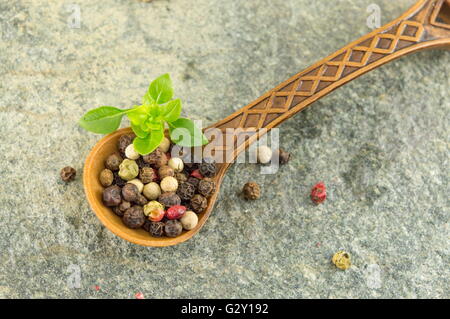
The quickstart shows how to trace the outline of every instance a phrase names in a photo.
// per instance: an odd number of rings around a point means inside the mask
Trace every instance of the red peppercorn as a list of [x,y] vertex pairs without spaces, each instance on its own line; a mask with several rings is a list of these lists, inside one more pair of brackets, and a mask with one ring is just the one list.
[[314,203],[317,204],[323,203],[325,200],[327,195],[326,192],[326,187],[324,183],[322,182],[320,182],[313,187],[311,191],[311,198]]
[[193,172],[189,175],[195,177],[199,179],[203,179],[203,177],[199,170],[200,169],[195,169],[197,170],[191,171]]
[[169,208],[166,212],[166,217],[171,220],[178,219],[182,217],[186,211],[186,207],[181,205],[177,205]]

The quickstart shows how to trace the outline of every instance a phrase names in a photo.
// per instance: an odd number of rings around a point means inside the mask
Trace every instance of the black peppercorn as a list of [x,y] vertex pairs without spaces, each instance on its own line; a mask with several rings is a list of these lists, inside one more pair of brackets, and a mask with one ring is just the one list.
[[187,179],[187,183],[189,183],[193,185],[197,190],[198,188],[198,184],[199,186],[200,179],[199,179],[195,177],[191,176]]
[[117,153],[112,153],[114,154],[109,155],[105,162],[105,166],[106,168],[112,170],[110,171],[115,171],[119,170],[119,166],[122,162],[123,160],[122,156]]
[[140,169],[139,178],[142,182],[142,183],[146,184],[155,181],[157,178],[157,176],[153,168],[149,167],[144,167]]
[[181,201],[180,197],[175,193],[173,192],[164,192],[166,193],[162,193],[158,198],[158,202],[159,202],[164,205],[164,206],[166,209],[171,207],[173,206],[180,205]]
[[180,184],[177,190],[177,193],[181,199],[181,200],[186,201],[190,200],[195,194],[196,189],[195,186],[187,182],[184,182]]
[[204,161],[199,167],[199,171],[203,177],[213,177],[216,175],[217,171],[216,165],[214,162],[208,161]]
[[128,227],[134,229],[135,229],[139,228],[143,226],[146,218],[145,217],[142,206],[133,206],[126,210],[124,214],[122,219],[124,224]]
[[215,183],[212,179],[208,178],[205,178],[199,181],[198,190],[200,194],[206,197],[208,197],[212,195],[214,193],[215,189]]
[[145,231],[149,232],[150,230],[151,224],[152,222],[150,220],[146,219],[142,227]]
[[253,182],[249,182],[245,184],[243,188],[243,194],[246,199],[254,200],[259,198],[260,196],[260,188],[258,184]]
[[113,207],[113,212],[120,217],[122,217],[127,209],[131,207],[131,203],[127,201],[122,201],[119,206],[117,206]]
[[175,237],[179,236],[182,232],[183,227],[182,226],[181,222],[177,220],[170,220],[165,223],[165,227],[164,228],[165,232],[168,237]]
[[291,154],[288,152],[280,148],[276,153],[275,151],[275,155],[278,155],[278,159],[280,164],[283,165],[287,164],[291,158]]
[[118,142],[118,146],[117,144],[119,151],[123,154],[125,154],[125,150],[133,141],[135,137],[135,135],[131,133],[129,134],[124,134],[120,136]]
[[74,180],[76,175],[76,170],[73,168],[69,166],[62,168],[60,172],[61,179],[65,182],[69,182]]
[[127,181],[121,178],[118,174],[118,172],[114,172],[113,175],[114,175],[113,184],[114,185],[118,185],[116,186],[123,187],[127,182]]
[[147,163],[152,165],[156,168],[158,168],[162,166],[167,164],[168,160],[166,154],[159,148],[158,148],[154,150],[154,151],[147,155],[143,156],[143,160]]
[[179,184],[180,184],[187,181],[187,177],[188,178],[186,173],[180,172],[176,172],[175,174],[175,178],[176,178]]
[[149,229],[150,230],[148,230],[151,235],[155,237],[162,237],[164,234],[164,230],[165,226],[164,222],[150,222]]
[[142,194],[138,194],[138,195],[135,201],[134,202],[138,205],[143,206],[147,204],[148,202],[147,198],[143,195]]
[[144,161],[142,156],[140,157],[136,160],[135,161],[137,164],[140,170],[141,169],[144,167],[151,167],[151,165],[145,162]]
[[124,185],[122,189],[122,196],[124,200],[128,201],[133,202],[137,199],[139,192],[139,191],[136,185],[129,183],[128,183]]
[[121,189],[118,185],[114,185],[108,187],[103,190],[103,201],[105,205],[109,207],[118,206],[121,202],[122,201],[121,194]]
[[203,196],[199,194],[197,194],[191,199],[190,204],[190,206],[194,212],[195,212],[198,214],[204,211],[207,206],[207,199]]

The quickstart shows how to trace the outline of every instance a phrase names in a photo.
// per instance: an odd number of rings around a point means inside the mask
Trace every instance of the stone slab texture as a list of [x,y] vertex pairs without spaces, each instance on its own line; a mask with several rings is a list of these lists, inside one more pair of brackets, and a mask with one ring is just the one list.
[[[119,239],[101,225],[85,200],[81,172],[86,155],[101,136],[83,131],[76,123],[86,110],[102,105],[126,107],[139,103],[151,79],[167,71],[172,75],[177,96],[183,99],[185,115],[209,125],[233,112],[295,73],[371,30],[366,24],[369,4],[379,5],[383,24],[392,20],[413,4],[414,0],[353,0],[260,0],[234,1],[212,0],[157,0],[146,2],[136,0],[66,1],[0,0],[0,256],[0,298],[133,298],[138,291],[148,298],[450,298],[449,163],[450,51],[430,51],[417,53],[387,65],[339,89],[280,126],[281,146],[293,154],[293,160],[274,175],[260,175],[260,166],[251,163],[234,165],[226,176],[217,206],[204,228],[188,242],[169,248],[144,248]],[[263,187],[260,200],[246,203],[238,194],[246,181],[255,181]],[[328,187],[328,201],[315,207],[308,197],[312,185],[323,180]],[[353,266],[347,271],[338,270],[330,262],[332,255],[341,248],[352,254]],[[59,170],[69,164],[78,170],[77,180],[67,185],[59,180]]]

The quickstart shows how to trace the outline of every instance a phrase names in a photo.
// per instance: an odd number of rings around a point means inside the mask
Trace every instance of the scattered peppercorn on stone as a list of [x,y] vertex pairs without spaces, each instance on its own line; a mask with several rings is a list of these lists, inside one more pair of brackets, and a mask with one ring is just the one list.
[[324,183],[322,182],[320,182],[313,187],[311,191],[311,199],[315,204],[319,204],[323,203],[326,199],[327,195],[326,191],[326,187]]
[[74,180],[76,175],[76,170],[73,168],[69,166],[68,166],[61,169],[60,174],[61,179],[65,182],[69,182]]
[[350,268],[351,266],[351,258],[350,254],[344,251],[337,251],[332,258],[332,263],[338,268],[342,270],[346,270]]
[[243,194],[245,199],[251,200],[255,200],[259,198],[260,196],[260,188],[258,184],[254,182],[249,182],[245,184],[243,188]]

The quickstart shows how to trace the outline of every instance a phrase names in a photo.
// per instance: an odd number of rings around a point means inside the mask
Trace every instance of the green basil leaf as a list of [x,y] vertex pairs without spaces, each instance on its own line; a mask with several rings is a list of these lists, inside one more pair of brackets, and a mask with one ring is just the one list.
[[200,129],[195,126],[194,122],[189,119],[185,118],[178,118],[177,120],[169,123],[169,129],[171,140],[176,144],[186,147],[195,147],[207,144],[209,142]]
[[85,129],[92,132],[102,134],[107,134],[117,130],[120,125],[123,116],[127,110],[122,110],[114,107],[108,106],[103,106],[89,111],[83,115],[78,124]]
[[150,133],[147,137],[143,138],[137,137],[134,139],[133,144],[137,152],[142,155],[146,155],[150,153],[156,149],[161,143],[164,137],[164,131],[162,127],[160,128],[162,129],[151,131]]
[[131,123],[131,127],[133,131],[136,135],[137,136],[141,138],[146,138],[149,134],[149,132],[145,131],[141,128],[141,125],[137,124],[137,125],[132,122]]
[[169,74],[164,74],[156,79],[151,83],[149,88],[148,93],[157,104],[163,104],[171,100],[173,96],[172,82]]
[[145,95],[143,96],[143,100],[142,104],[153,104],[155,102],[151,96],[150,95],[148,91],[147,91]]
[[149,116],[149,105],[142,105],[140,106],[136,106],[131,110],[127,112],[127,115],[131,122],[136,125],[139,125],[147,120]]
[[178,119],[180,116],[182,108],[181,100],[180,99],[176,99],[169,102],[164,106],[163,113],[163,119],[168,122],[172,122]]

